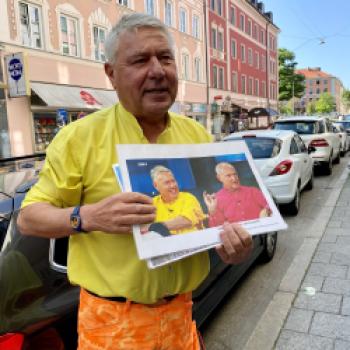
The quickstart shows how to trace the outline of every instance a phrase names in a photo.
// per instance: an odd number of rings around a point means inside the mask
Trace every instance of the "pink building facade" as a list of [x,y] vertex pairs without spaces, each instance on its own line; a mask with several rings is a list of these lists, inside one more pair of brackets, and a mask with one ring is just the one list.
[[[249,110],[255,107],[271,108],[277,110],[278,88],[278,39],[279,29],[273,22],[271,12],[265,12],[264,3],[251,0],[206,0],[208,27],[207,28],[209,68],[209,100],[214,107],[212,113],[214,114],[213,125],[214,134],[219,133],[223,126],[236,113]],[[220,117],[218,110],[222,112]]]
[[[0,0],[0,68],[0,157],[18,156],[44,151],[62,122],[70,122],[93,111],[112,105],[119,100],[104,73],[103,64],[105,60],[103,44],[107,33],[123,14],[135,11],[153,14],[167,24],[175,39],[175,54],[178,67],[179,81],[179,93],[171,110],[191,116],[207,126],[207,112],[208,96],[205,63],[206,52],[203,7],[203,1],[185,0],[87,0],[83,1],[73,0],[67,2],[59,0]],[[7,63],[14,53],[22,54],[27,67],[24,71],[30,92],[29,96],[9,97],[8,89],[9,67]]]

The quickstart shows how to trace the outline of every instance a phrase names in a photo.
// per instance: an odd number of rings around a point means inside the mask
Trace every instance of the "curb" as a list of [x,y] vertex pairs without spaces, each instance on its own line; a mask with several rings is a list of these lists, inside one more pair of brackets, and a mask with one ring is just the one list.
[[348,177],[348,170],[346,167],[340,176],[337,180],[332,181],[330,185],[334,190],[329,197],[323,208],[314,220],[314,222],[306,233],[304,240],[280,284],[271,301],[258,322],[253,332],[245,345],[244,350],[254,350],[258,349],[271,350],[273,349],[295,298],[310,264],[319,242],[323,236],[324,232]]

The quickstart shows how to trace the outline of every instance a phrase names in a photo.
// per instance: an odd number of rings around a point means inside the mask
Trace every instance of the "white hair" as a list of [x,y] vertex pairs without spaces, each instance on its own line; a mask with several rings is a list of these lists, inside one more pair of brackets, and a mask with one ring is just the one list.
[[118,52],[120,37],[122,33],[128,32],[132,32],[141,27],[150,27],[158,29],[164,33],[168,39],[169,45],[173,52],[174,42],[172,36],[167,27],[164,23],[157,18],[153,16],[147,14],[141,13],[134,13],[128,14],[122,16],[118,23],[114,26],[108,34],[105,41],[105,52],[106,58],[109,63],[114,63],[116,59]]
[[173,175],[172,171],[166,167],[161,165],[156,165],[158,166],[153,167],[150,172],[150,176],[151,176],[153,182],[155,182],[157,177],[162,173],[169,173]]
[[225,168],[229,167],[233,169],[235,169],[235,167],[231,164],[227,162],[221,162],[217,164],[215,168],[215,171],[217,175],[221,175],[223,173],[224,169]]

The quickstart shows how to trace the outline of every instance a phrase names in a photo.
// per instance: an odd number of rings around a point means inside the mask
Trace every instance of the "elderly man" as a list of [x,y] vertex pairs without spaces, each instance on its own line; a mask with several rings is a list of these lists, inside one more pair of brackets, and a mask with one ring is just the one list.
[[222,162],[217,164],[215,169],[218,181],[222,183],[222,189],[215,194],[209,194],[204,192],[203,197],[208,209],[209,217],[209,226],[212,227],[218,226],[226,222],[236,222],[255,219],[268,216],[272,213],[262,192],[257,187],[243,186],[241,184],[237,172],[234,166],[226,162]]
[[[150,197],[139,193],[122,193],[113,175],[112,164],[118,163],[115,144],[180,143],[184,144],[210,142],[211,138],[201,126],[191,119],[168,112],[176,97],[178,82],[171,36],[164,24],[152,16],[136,13],[123,16],[106,38],[105,49],[107,60],[105,71],[112,85],[118,94],[120,102],[116,105],[89,115],[65,127],[60,131],[47,149],[46,160],[37,183],[26,196],[18,220],[22,234],[46,237],[60,237],[69,236],[68,277],[72,284],[81,286],[80,302],[78,318],[79,349],[168,349],[177,350],[198,349],[199,344],[194,325],[191,319],[191,293],[207,276],[209,269],[208,253],[197,254],[165,267],[149,271],[145,262],[138,259],[132,234],[132,226],[153,223],[156,217],[156,209]],[[222,233],[222,244],[217,251],[227,263],[237,263],[245,259],[252,249],[252,237],[240,226],[226,225]]]
[[[154,186],[160,194],[153,198],[153,203],[156,208],[156,222],[150,226],[150,229],[160,233],[164,235],[185,233],[204,228],[202,222],[205,217],[200,204],[194,195],[187,192],[180,192],[179,189],[178,184],[171,170],[163,166],[157,165],[151,171],[151,176]],[[168,234],[167,230],[171,231]]]

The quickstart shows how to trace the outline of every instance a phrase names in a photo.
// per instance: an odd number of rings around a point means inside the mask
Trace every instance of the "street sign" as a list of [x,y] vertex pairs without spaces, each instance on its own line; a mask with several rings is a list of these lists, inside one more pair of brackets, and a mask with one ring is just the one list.
[[17,97],[26,96],[30,95],[29,81],[27,80],[26,71],[26,58],[24,53],[16,53],[5,56],[5,64],[7,75],[7,85],[10,97]]

